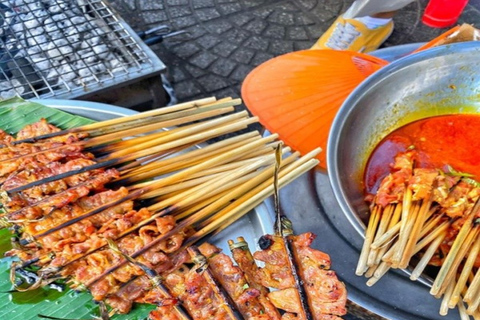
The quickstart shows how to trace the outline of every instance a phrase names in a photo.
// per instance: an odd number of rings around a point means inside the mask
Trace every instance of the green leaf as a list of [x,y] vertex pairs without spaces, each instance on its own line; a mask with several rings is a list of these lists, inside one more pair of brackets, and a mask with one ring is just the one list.
[[0,101],[0,129],[12,134],[16,133],[26,125],[36,122],[43,118],[44,118],[49,122],[63,129],[81,126],[94,122],[94,121],[83,117],[70,114],[54,108],[50,108],[35,102],[27,101],[19,97],[15,97],[7,100]]
[[[0,262],[0,307],[0,319],[19,320],[28,320],[39,319],[38,314],[48,316],[69,319],[91,319],[99,315],[98,308],[93,302],[90,293],[78,293],[67,289],[65,293],[45,288],[24,292],[10,292],[13,288],[10,282],[9,273],[12,258],[2,258]],[[63,129],[79,126],[94,122],[89,119],[64,112],[54,108],[50,108],[43,105],[17,98],[0,101],[0,129],[12,134],[17,132],[26,125],[44,118],[53,124]],[[151,305],[136,305],[129,315],[115,315],[111,320],[139,320],[146,319],[150,310],[155,307]],[[11,249],[10,239],[11,235],[9,230],[3,229],[0,233],[0,257],[3,257],[5,252]]]

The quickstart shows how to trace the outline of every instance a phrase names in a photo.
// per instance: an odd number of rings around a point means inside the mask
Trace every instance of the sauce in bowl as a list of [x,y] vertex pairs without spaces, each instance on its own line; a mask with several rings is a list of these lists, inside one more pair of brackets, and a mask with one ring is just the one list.
[[457,171],[472,174],[474,179],[480,179],[480,115],[468,114],[454,114],[450,115],[432,117],[416,121],[406,125],[392,132],[380,142],[370,156],[365,170],[364,181],[365,192],[370,194],[376,192],[382,179],[390,173],[390,164],[394,163],[394,158],[398,153],[403,152],[410,148],[417,150],[416,167],[429,168],[439,168],[445,170],[449,165]]

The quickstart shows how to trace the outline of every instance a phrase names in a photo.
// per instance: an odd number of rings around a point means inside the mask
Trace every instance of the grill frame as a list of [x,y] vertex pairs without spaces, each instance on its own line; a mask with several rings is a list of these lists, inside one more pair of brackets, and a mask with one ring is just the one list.
[[[46,0],[9,0],[9,7],[3,4],[0,10],[0,22],[4,21],[0,32],[0,46],[4,48],[0,56],[6,55],[6,60],[13,65],[13,70],[5,69],[11,73],[16,69],[17,78],[10,77],[2,82],[9,81],[17,95],[27,98],[79,99],[93,95],[159,75],[166,71],[166,66],[121,17],[105,0],[48,0],[50,6],[45,6]],[[53,65],[55,62],[75,70],[76,77],[73,81],[64,81],[64,77],[71,77],[69,72],[61,74],[56,78],[58,83],[54,83],[54,78],[47,78],[47,72],[38,68],[35,61]],[[63,4],[69,6],[69,16],[63,11],[59,13],[47,12],[55,4],[59,6]],[[82,13],[85,20],[80,26],[86,25],[87,31],[92,31],[88,39],[78,25],[72,25],[76,21],[82,20]],[[52,40],[57,33],[62,31],[64,41],[59,44]],[[120,61],[116,69],[112,68],[112,56]],[[107,71],[99,71],[93,68],[103,63]],[[48,38],[49,44],[37,40],[42,35]],[[80,56],[80,50],[86,45],[84,52],[90,51],[89,55]],[[6,77],[4,62],[0,71],[0,76]],[[92,73],[87,81],[78,75]],[[71,31],[72,40],[66,38],[67,29]],[[98,62],[100,55],[111,59]],[[93,45],[89,42],[93,39],[100,41]],[[43,33],[35,35],[39,28],[43,29]],[[87,59],[94,60],[92,64],[86,63]],[[57,20],[51,23],[53,16],[57,16]],[[23,1],[19,7],[14,5]],[[23,55],[25,60],[17,59]],[[25,28],[21,31],[16,31],[21,27]],[[63,30],[57,27],[64,25]],[[35,45],[27,47],[29,43]],[[43,15],[46,11],[48,16]],[[11,48],[6,47],[10,44]]]

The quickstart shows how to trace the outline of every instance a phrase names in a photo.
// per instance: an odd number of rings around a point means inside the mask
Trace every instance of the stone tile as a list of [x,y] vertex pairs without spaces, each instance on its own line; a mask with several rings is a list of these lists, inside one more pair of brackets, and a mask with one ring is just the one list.
[[220,17],[222,15],[214,8],[206,8],[202,9],[197,9],[195,12],[196,15],[200,21],[207,21],[215,19]]
[[295,15],[293,13],[280,11],[275,11],[275,12],[271,14],[268,18],[269,22],[287,26],[296,24],[294,19]]
[[276,56],[284,54],[293,51],[293,44],[291,41],[281,40],[272,40],[270,48],[270,52],[274,55]]
[[172,47],[172,49],[173,53],[180,57],[184,59],[186,59],[193,55],[201,50],[197,44],[190,42],[186,42],[179,45]]
[[176,6],[187,5],[189,4],[189,0],[166,0],[166,4],[168,4],[170,6]]
[[242,81],[244,80],[247,75],[253,68],[249,66],[243,65],[239,65],[234,71],[231,75],[230,78],[235,80]]
[[250,33],[242,30],[240,29],[231,29],[227,31],[222,35],[226,38],[229,39],[230,39],[231,42],[238,44],[240,44],[250,37]]
[[192,14],[193,13],[191,9],[189,7],[185,6],[178,6],[174,7],[170,7],[168,10],[168,14],[170,17],[171,18],[175,19],[175,18],[187,16]]
[[150,0],[146,1],[141,1],[139,2],[141,11],[142,10],[164,10],[165,8],[163,2],[153,0]]
[[176,95],[179,101],[184,101],[191,100],[191,98],[199,95],[202,93],[202,89],[193,81],[185,81],[175,84],[175,89]]
[[315,24],[315,21],[311,16],[304,13],[300,13],[295,16],[296,22],[295,24],[296,26],[311,25]]
[[280,25],[268,25],[264,32],[263,33],[264,36],[271,38],[277,39],[281,39],[285,38],[286,31],[284,26]]
[[[241,11],[242,9],[242,7],[240,3],[230,3],[226,4],[219,4],[218,7],[221,12],[225,15],[236,13]],[[244,15],[244,16],[248,17],[245,15]]]
[[272,11],[273,13],[275,9],[274,8],[264,7],[262,8],[256,8],[252,13],[253,15],[262,19],[267,19],[270,14],[272,14]]
[[230,58],[238,62],[245,64],[249,64],[255,54],[255,51],[247,48],[241,47],[240,47],[231,54]]
[[258,35],[262,34],[265,29],[266,27],[267,29],[268,24],[266,21],[258,19],[256,19],[250,22],[245,26],[245,30],[246,30]]
[[214,0],[190,0],[192,1],[192,5],[194,9],[202,8],[213,7],[215,6],[215,4]]
[[193,16],[189,15],[191,16],[186,16],[177,18],[171,22],[173,26],[174,26],[178,29],[181,29],[196,25],[198,24],[198,23],[197,19]]
[[255,50],[260,51],[266,51],[268,48],[269,44],[269,40],[259,36],[251,36],[245,43],[245,47]]
[[292,44],[294,44],[294,51],[305,50],[310,49],[312,45],[313,45],[315,41],[296,41]]
[[[147,11],[142,13],[143,18],[145,22],[145,23],[152,24],[160,22],[164,22],[169,20],[165,12],[163,11]],[[148,29],[147,27],[145,30]]]
[[229,83],[222,77],[221,77],[211,74],[205,76],[198,79],[201,85],[205,90],[207,92],[212,92],[225,88],[229,86]]
[[199,68],[190,64],[186,64],[185,66],[185,70],[192,76],[190,77],[197,78],[203,76],[208,72],[207,70]]
[[206,24],[205,23],[205,28],[209,31],[213,33],[220,34],[222,34],[227,31],[233,28],[232,24],[228,21],[223,20],[220,20],[216,21],[212,21]]
[[221,40],[218,36],[216,36],[209,34],[207,34],[197,39],[198,44],[206,49],[209,49],[213,47],[218,44]]
[[207,51],[203,51],[188,60],[190,61],[189,62],[195,66],[204,69],[208,68],[217,58],[217,56]]
[[244,0],[243,3],[246,7],[256,7],[262,5],[264,2],[264,0]]
[[238,14],[231,16],[229,20],[237,26],[243,26],[249,22],[255,19],[255,17],[249,16],[242,13],[240,14]]
[[287,39],[296,40],[307,40],[310,38],[309,37],[305,28],[301,27],[289,27],[287,31]]
[[177,66],[173,65],[175,66],[170,66],[170,69],[169,69],[172,82],[177,83],[187,79],[188,77],[182,69],[181,67]]
[[[230,97],[235,98],[239,98],[240,96],[239,91],[232,88],[233,87],[228,87],[218,90],[216,93],[216,97],[219,98]],[[243,111],[244,107],[240,107],[237,111]]]
[[275,57],[271,54],[266,52],[257,52],[255,56],[252,60],[251,63],[253,66],[257,66]]
[[213,63],[213,64],[209,69],[214,73],[221,76],[226,77],[228,77],[235,68],[237,65],[237,63],[229,59],[221,58],[217,60]]
[[227,57],[230,56],[231,53],[238,48],[238,46],[224,40],[224,41],[216,45],[212,50],[212,52],[223,57]]

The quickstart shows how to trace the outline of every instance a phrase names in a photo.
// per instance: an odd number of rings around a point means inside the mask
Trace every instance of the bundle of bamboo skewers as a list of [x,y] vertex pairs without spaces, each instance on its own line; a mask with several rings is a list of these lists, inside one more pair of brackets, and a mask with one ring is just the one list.
[[[45,285],[63,276],[68,268],[88,256],[110,248],[106,238],[80,254],[66,254],[49,243],[59,234],[96,218],[108,211],[134,200],[145,205],[149,213],[148,218],[128,227],[109,239],[120,243],[130,235],[166,216],[174,216],[175,224],[142,247],[129,252],[129,257],[135,259],[179,233],[185,237],[178,250],[186,248],[208,235],[218,233],[254,208],[273,193],[274,149],[281,143],[275,134],[263,138],[258,132],[249,132],[200,147],[196,147],[217,137],[238,131],[257,121],[245,112],[232,113],[241,100],[208,98],[116,119],[87,125],[77,128],[24,137],[3,137],[1,150],[5,156],[0,161],[2,204],[5,210],[1,217],[2,225],[15,231],[18,248],[11,251],[22,259],[21,263],[13,265],[13,274],[35,265],[38,280],[29,289]],[[284,157],[278,175],[280,188],[317,165],[316,156],[320,150],[315,150],[301,158],[287,147],[282,147]],[[104,199],[94,207],[72,216],[59,215],[62,209],[97,189],[105,191],[105,185],[126,190],[121,196],[117,195]],[[77,184],[36,198],[28,198],[28,205],[20,208],[11,205],[12,199],[25,199],[46,186],[53,186],[57,183],[79,177]],[[107,276],[124,267],[127,259],[121,257],[85,284],[70,278],[71,286],[90,288]],[[65,157],[77,152],[95,155],[83,164],[69,167]],[[113,167],[119,174],[102,175]],[[62,163],[56,172],[49,162]],[[26,168],[31,171],[26,178],[20,175]]]
[[359,276],[364,275],[368,278],[367,285],[372,286],[391,268],[406,268],[412,265],[411,280],[418,280],[429,264],[438,268],[438,273],[433,275],[434,280],[430,293],[437,298],[442,298],[440,314],[446,315],[449,309],[458,307],[462,319],[468,319],[472,315],[477,320],[480,316],[480,265],[478,259],[480,248],[480,192],[479,183],[471,179],[468,174],[457,172],[452,168],[448,170],[418,168],[414,167],[415,150],[397,154],[392,172],[383,179],[377,192],[371,200],[369,220],[361,253],[356,271]]

